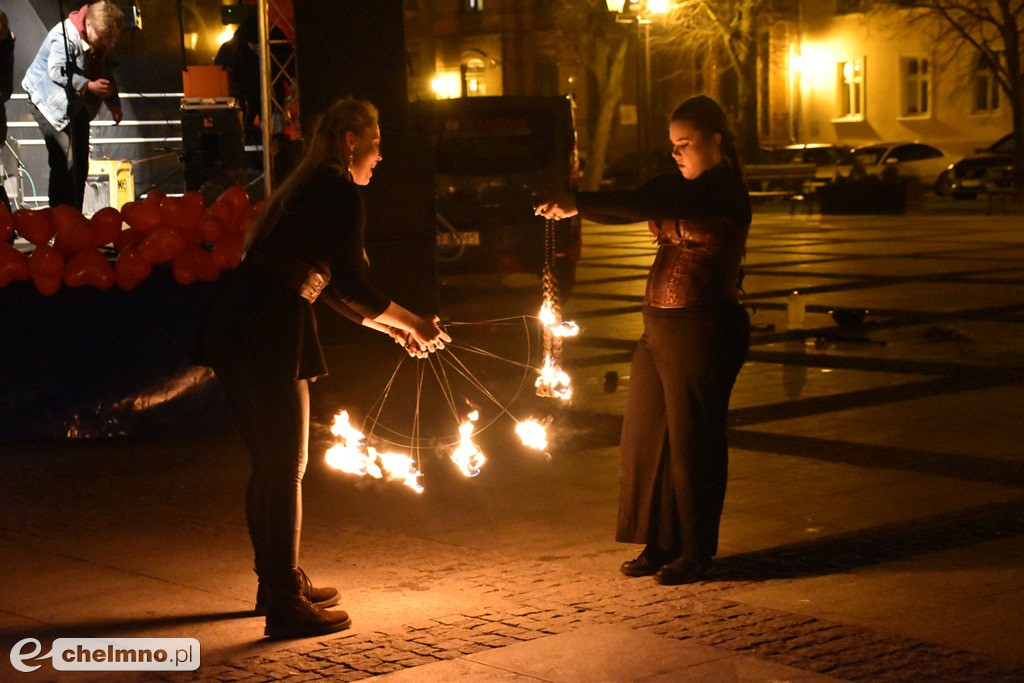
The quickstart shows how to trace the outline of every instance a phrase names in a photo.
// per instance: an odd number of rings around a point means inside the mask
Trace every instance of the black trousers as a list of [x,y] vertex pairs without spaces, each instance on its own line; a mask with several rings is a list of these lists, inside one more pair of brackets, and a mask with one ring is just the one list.
[[70,123],[63,130],[57,130],[30,101],[29,108],[42,133],[47,151],[49,171],[48,194],[50,206],[69,205],[81,210],[83,205],[84,190],[88,174],[90,121],[88,110],[81,108],[72,115]]
[[720,519],[724,503],[728,468],[727,427],[728,405],[733,384],[748,354],[750,331],[749,316],[740,305],[721,309],[647,309],[644,314],[644,331],[633,358],[621,440],[620,500],[616,541],[651,544],[674,555],[694,560],[710,559],[717,552]]
[[292,583],[298,562],[302,517],[302,482],[308,459],[309,411],[308,380],[283,380],[264,377],[263,373],[246,368],[214,368],[238,422],[242,438],[250,454],[252,467],[246,495],[246,513],[249,532],[254,552],[254,567],[260,581],[272,586]]

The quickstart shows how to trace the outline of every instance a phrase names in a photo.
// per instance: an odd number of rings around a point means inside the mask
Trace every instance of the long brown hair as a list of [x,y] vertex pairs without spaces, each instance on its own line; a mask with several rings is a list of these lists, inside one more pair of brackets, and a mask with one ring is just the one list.
[[347,97],[336,102],[320,116],[315,126],[312,138],[306,146],[305,153],[301,161],[288,177],[270,196],[247,240],[247,248],[263,237],[276,223],[285,205],[296,189],[320,167],[332,167],[342,174],[348,174],[351,158],[346,147],[346,134],[350,132],[361,136],[378,126],[379,113],[375,105],[368,101]]
[[725,112],[719,103],[705,95],[697,95],[686,100],[675,109],[670,118],[671,121],[687,121],[700,131],[705,137],[709,137],[716,133],[720,134],[722,152],[725,157],[737,171],[742,174],[735,136],[730,127]]

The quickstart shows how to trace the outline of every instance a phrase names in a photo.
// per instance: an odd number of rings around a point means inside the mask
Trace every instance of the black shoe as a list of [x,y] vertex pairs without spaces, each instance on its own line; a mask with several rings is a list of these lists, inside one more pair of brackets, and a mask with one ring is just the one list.
[[677,585],[693,583],[705,577],[711,569],[711,559],[701,560],[691,560],[680,558],[663,566],[653,575],[656,582],[662,585]]
[[278,599],[274,599],[268,602],[265,631],[265,635],[272,639],[291,639],[323,635],[343,630],[351,626],[351,619],[346,612],[339,610],[324,610],[312,604],[306,597],[301,595]]
[[[301,595],[305,597],[314,605],[322,609],[330,607],[338,603],[340,597],[336,587],[314,587],[308,577],[302,569],[298,568]],[[261,582],[258,587],[254,611],[257,616],[263,616],[267,615],[268,593],[266,585]]]
[[673,559],[669,553],[651,545],[647,545],[640,555],[634,559],[625,561],[620,567],[620,571],[627,576],[636,577],[649,576],[653,575]]

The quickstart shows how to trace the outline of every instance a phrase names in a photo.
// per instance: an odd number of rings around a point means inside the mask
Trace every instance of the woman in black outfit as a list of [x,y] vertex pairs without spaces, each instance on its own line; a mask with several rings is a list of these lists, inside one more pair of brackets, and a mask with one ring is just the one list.
[[298,564],[301,517],[301,483],[307,460],[309,421],[309,381],[327,373],[312,303],[319,297],[341,314],[407,344],[410,354],[421,355],[441,348],[450,338],[437,327],[437,320],[418,316],[389,300],[365,280],[364,208],[358,185],[367,185],[380,158],[378,112],[369,102],[347,99],[337,102],[321,118],[303,161],[268,201],[268,205],[257,222],[243,263],[223,280],[207,314],[200,340],[199,362],[213,368],[236,415],[253,465],[245,505],[259,583],[256,604],[257,614],[266,614],[266,634],[274,638],[302,637],[341,630],[351,623],[346,612],[323,610],[339,600],[335,588],[314,588]]
[[628,223],[646,220],[659,248],[648,277],[643,310],[644,330],[633,359],[621,440],[621,483],[616,541],[646,544],[639,556],[622,564],[621,571],[630,576],[650,576],[663,585],[690,583],[706,575],[716,552],[727,479],[727,415],[730,392],[749,349],[750,318],[738,300],[740,269],[751,218],[749,196],[743,181],[733,136],[721,106],[704,95],[685,100],[670,117],[669,134],[679,172],[657,177],[635,190],[538,196],[534,210],[548,218],[562,218],[577,214],[599,223]]

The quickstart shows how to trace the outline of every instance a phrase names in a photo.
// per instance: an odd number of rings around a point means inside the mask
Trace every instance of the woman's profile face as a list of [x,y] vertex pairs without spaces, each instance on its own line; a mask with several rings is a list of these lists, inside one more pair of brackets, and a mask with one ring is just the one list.
[[696,179],[708,169],[720,162],[722,158],[721,147],[721,137],[720,133],[714,133],[710,137],[706,136],[689,121],[685,120],[676,120],[669,123],[669,136],[673,148],[672,155],[682,175],[689,180]]
[[380,134],[379,127],[375,126],[360,136],[351,135],[350,140],[352,144],[352,160],[348,166],[354,183],[358,185],[367,185],[372,177],[373,169],[382,158],[380,154]]

